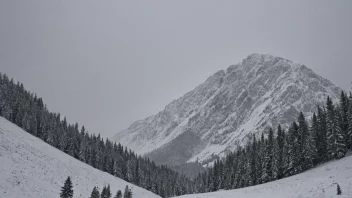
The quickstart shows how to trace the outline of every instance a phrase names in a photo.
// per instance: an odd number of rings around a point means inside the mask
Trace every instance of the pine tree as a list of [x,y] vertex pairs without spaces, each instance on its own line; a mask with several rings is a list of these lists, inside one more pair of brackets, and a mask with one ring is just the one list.
[[275,180],[279,178],[279,172],[281,165],[279,160],[280,156],[280,148],[278,142],[279,141],[274,140],[273,157],[272,171],[273,173],[272,180]]
[[285,155],[284,162],[284,175],[287,177],[298,173],[298,170],[296,169],[298,160],[297,151],[297,136],[298,127],[296,123],[294,121],[293,123],[289,128],[287,137],[285,142],[284,149],[284,157]]
[[251,174],[250,172],[252,180],[252,185],[256,185],[257,183],[257,162],[256,158],[257,152],[257,142],[254,134],[253,137],[252,147],[251,154],[251,160],[250,164],[251,168]]
[[72,198],[73,196],[73,188],[72,183],[70,177],[68,177],[64,184],[64,185],[61,189],[60,198]]
[[110,190],[110,186],[109,184],[106,190],[106,198],[111,198],[112,195]]
[[133,164],[132,160],[128,160],[127,164],[127,168],[126,179],[128,182],[133,182],[134,178],[133,169],[134,171]]
[[308,125],[305,118],[303,114],[303,112],[301,112],[298,118],[298,133],[296,145],[297,145],[297,151],[296,149],[297,155],[297,164],[296,168],[298,172],[299,173],[307,169],[306,167],[304,150],[305,148],[306,142],[308,135]]
[[114,198],[122,198],[122,194],[121,190],[118,190]]
[[100,194],[98,188],[96,187],[94,187],[91,194],[90,198],[100,198]]
[[352,149],[352,93],[350,93],[349,102],[348,120],[348,124],[349,122],[348,127],[349,125],[348,130],[348,131],[346,139],[347,142],[349,142],[349,149]]
[[258,141],[258,152],[256,156],[257,158],[257,167],[256,171],[257,184],[261,184],[263,183],[262,178],[264,168],[263,167],[263,160],[265,151],[264,147],[265,148],[264,134],[262,133],[260,141]]
[[[339,121],[341,132],[341,133],[344,137],[347,140],[346,138],[348,137],[349,131],[349,119],[348,121],[349,114],[349,110],[350,102],[346,94],[345,94],[343,90],[341,93],[340,100],[340,117]],[[350,141],[346,141],[346,147],[349,148],[350,148],[349,142]]]
[[337,184],[337,195],[342,195],[342,191],[339,184]]
[[126,185],[124,193],[124,196],[122,197],[127,198],[132,198],[132,193],[130,189],[129,190],[128,185]]
[[317,150],[315,145],[314,139],[311,134],[307,137],[307,138],[304,145],[304,149],[303,152],[304,156],[304,160],[305,170],[307,170],[315,166],[317,162],[318,157]]
[[106,194],[106,186],[104,186],[101,192],[101,196],[100,194],[101,198],[105,198]]
[[135,177],[135,181],[134,181],[136,185],[140,185],[140,181],[141,173],[139,160],[137,159],[135,170],[134,172],[135,174],[134,179]]
[[104,186],[102,191],[101,194],[101,198],[111,198],[111,196],[110,185],[106,186],[108,187]]
[[321,161],[322,160],[321,155],[321,137],[319,133],[319,126],[317,117],[315,113],[313,113],[312,122],[312,124],[310,128],[310,133],[314,142],[315,146],[317,150],[317,160]]
[[327,128],[326,115],[326,111],[319,106],[318,107],[318,112],[317,116],[318,126],[318,131],[317,133],[319,137],[318,142],[319,140],[318,145],[317,150],[318,148],[318,154],[321,162],[323,162],[327,160]]
[[338,159],[344,157],[344,156],[346,152],[346,148],[343,135],[339,124],[339,120],[341,119],[339,111],[335,109],[333,105],[332,101],[328,96],[327,103],[327,135],[328,155],[330,159]]
[[283,173],[284,169],[283,170],[284,164],[284,151],[285,137],[285,133],[282,129],[280,124],[278,127],[278,133],[277,140],[276,140],[278,148],[277,155],[277,165],[276,169],[277,173],[277,179],[281,179],[283,177]]
[[272,172],[273,164],[273,154],[274,142],[273,131],[270,127],[267,143],[265,148],[264,163],[264,173],[262,179],[265,183],[266,182],[272,181],[273,177],[273,170]]
[[79,150],[79,154],[78,159],[83,162],[86,162],[87,161],[86,156],[86,150],[87,146],[86,144],[86,140],[84,137],[80,144]]

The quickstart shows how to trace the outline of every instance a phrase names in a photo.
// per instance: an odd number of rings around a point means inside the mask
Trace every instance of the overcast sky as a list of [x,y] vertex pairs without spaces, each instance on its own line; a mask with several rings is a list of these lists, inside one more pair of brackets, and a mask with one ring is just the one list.
[[84,124],[89,131],[109,136],[138,120],[154,114],[163,109],[168,103],[182,95],[204,81],[207,77],[219,70],[239,62],[249,54],[254,52],[271,54],[305,64],[319,74],[345,89],[351,90],[352,70],[352,0],[326,1],[281,1],[259,1],[194,0],[154,1],[150,0],[130,1],[108,0],[104,1],[88,0],[21,0],[1,0],[0,5],[0,71],[24,83],[25,87],[43,98],[49,109],[67,116],[69,121]]

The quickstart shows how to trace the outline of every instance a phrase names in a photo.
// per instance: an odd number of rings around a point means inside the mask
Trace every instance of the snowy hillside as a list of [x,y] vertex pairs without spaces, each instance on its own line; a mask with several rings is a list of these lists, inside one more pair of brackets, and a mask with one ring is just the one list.
[[[295,176],[256,186],[233,190],[225,191],[221,191],[210,193],[191,195],[181,196],[178,198],[227,198],[231,197],[240,198],[330,198],[334,197],[341,198],[348,198],[352,197],[352,156],[349,156],[342,159],[325,164],[313,169]],[[335,183],[337,183],[341,186],[342,192],[342,196],[337,196],[337,188]]]
[[89,197],[94,186],[98,186],[101,190],[104,185],[110,184],[113,195],[119,190],[123,191],[127,184],[132,190],[134,197],[148,198],[159,197],[153,193],[93,168],[58,150],[26,132],[0,116],[0,197],[3,198],[46,198],[59,197],[60,189],[63,185],[67,177],[71,176],[74,188],[74,197],[80,197],[85,198]]
[[139,154],[145,154],[155,161],[168,164],[183,163],[187,161],[196,161],[197,157],[201,162],[214,154],[223,156],[227,151],[231,151],[239,145],[244,145],[252,133],[258,134],[263,132],[267,126],[277,127],[279,123],[285,127],[296,119],[300,111],[304,112],[305,116],[310,116],[318,104],[324,105],[328,94],[335,102],[338,98],[341,90],[328,80],[321,77],[305,66],[282,58],[264,54],[252,54],[239,63],[231,66],[226,70],[222,70],[217,72],[196,88],[168,105],[164,110],[155,115],[136,122],[127,129],[116,134],[113,139],[118,142],[122,142]]

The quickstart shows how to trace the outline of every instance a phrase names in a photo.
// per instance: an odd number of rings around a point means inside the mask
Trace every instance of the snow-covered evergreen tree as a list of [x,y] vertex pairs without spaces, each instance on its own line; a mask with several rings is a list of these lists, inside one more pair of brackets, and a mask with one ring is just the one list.
[[73,196],[73,188],[72,183],[70,177],[68,177],[65,182],[63,187],[61,189],[60,198],[72,198]]
[[329,159],[338,159],[344,157],[344,156],[346,152],[346,147],[343,134],[339,124],[339,119],[341,118],[338,110],[335,110],[335,108],[330,98],[328,96],[327,103],[327,143],[328,153]]
[[115,196],[113,197],[116,198],[122,198],[122,194],[121,190],[118,190]]
[[350,148],[349,141],[347,141],[348,139],[349,131],[349,119],[348,121],[349,114],[349,110],[350,102],[347,95],[346,95],[344,91],[341,92],[340,100],[339,117],[339,121],[341,133],[343,136],[345,140],[346,147],[349,148]]
[[304,153],[304,170],[307,170],[315,166],[317,162],[318,156],[318,155],[313,136],[310,133],[306,140],[304,144],[303,155]]
[[124,193],[123,198],[132,198],[132,191],[129,189],[128,185],[126,185]]
[[326,114],[326,110],[321,108],[322,107],[318,106],[318,112],[317,116],[318,124],[318,132],[319,140],[318,138],[319,143],[317,143],[318,145],[318,154],[321,162],[322,161],[326,161],[328,157],[327,156],[327,142],[328,144],[327,137],[327,127]]
[[272,128],[270,128],[266,146],[265,145],[264,163],[264,169],[262,179],[264,182],[268,182],[272,180],[273,178],[273,170],[272,172],[273,164],[273,155],[274,141],[274,137]]
[[348,130],[346,140],[347,141],[349,142],[349,149],[352,149],[352,93],[350,93],[349,100],[349,104],[348,119]]
[[94,187],[91,194],[90,198],[100,198],[100,193],[97,187]]

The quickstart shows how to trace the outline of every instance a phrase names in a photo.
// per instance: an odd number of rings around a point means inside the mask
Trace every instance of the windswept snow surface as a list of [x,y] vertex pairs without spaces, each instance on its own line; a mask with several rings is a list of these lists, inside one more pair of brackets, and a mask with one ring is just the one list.
[[2,117],[0,117],[0,198],[48,198],[59,197],[60,190],[68,176],[71,176],[75,198],[81,197],[88,198],[94,186],[99,186],[100,192],[104,185],[110,184],[113,197],[119,189],[123,192],[127,184],[132,189],[133,197],[142,198],[154,198],[159,197],[153,193],[122,180],[85,164],[66,154],[24,131],[20,128]]
[[[350,156],[339,160],[330,162],[308,171],[291,177],[257,186],[227,191],[221,191],[210,193],[192,195],[180,196],[180,198],[257,198],[333,198],[352,198],[352,156]],[[337,197],[337,187],[336,183],[340,184],[342,191],[342,195]]]

